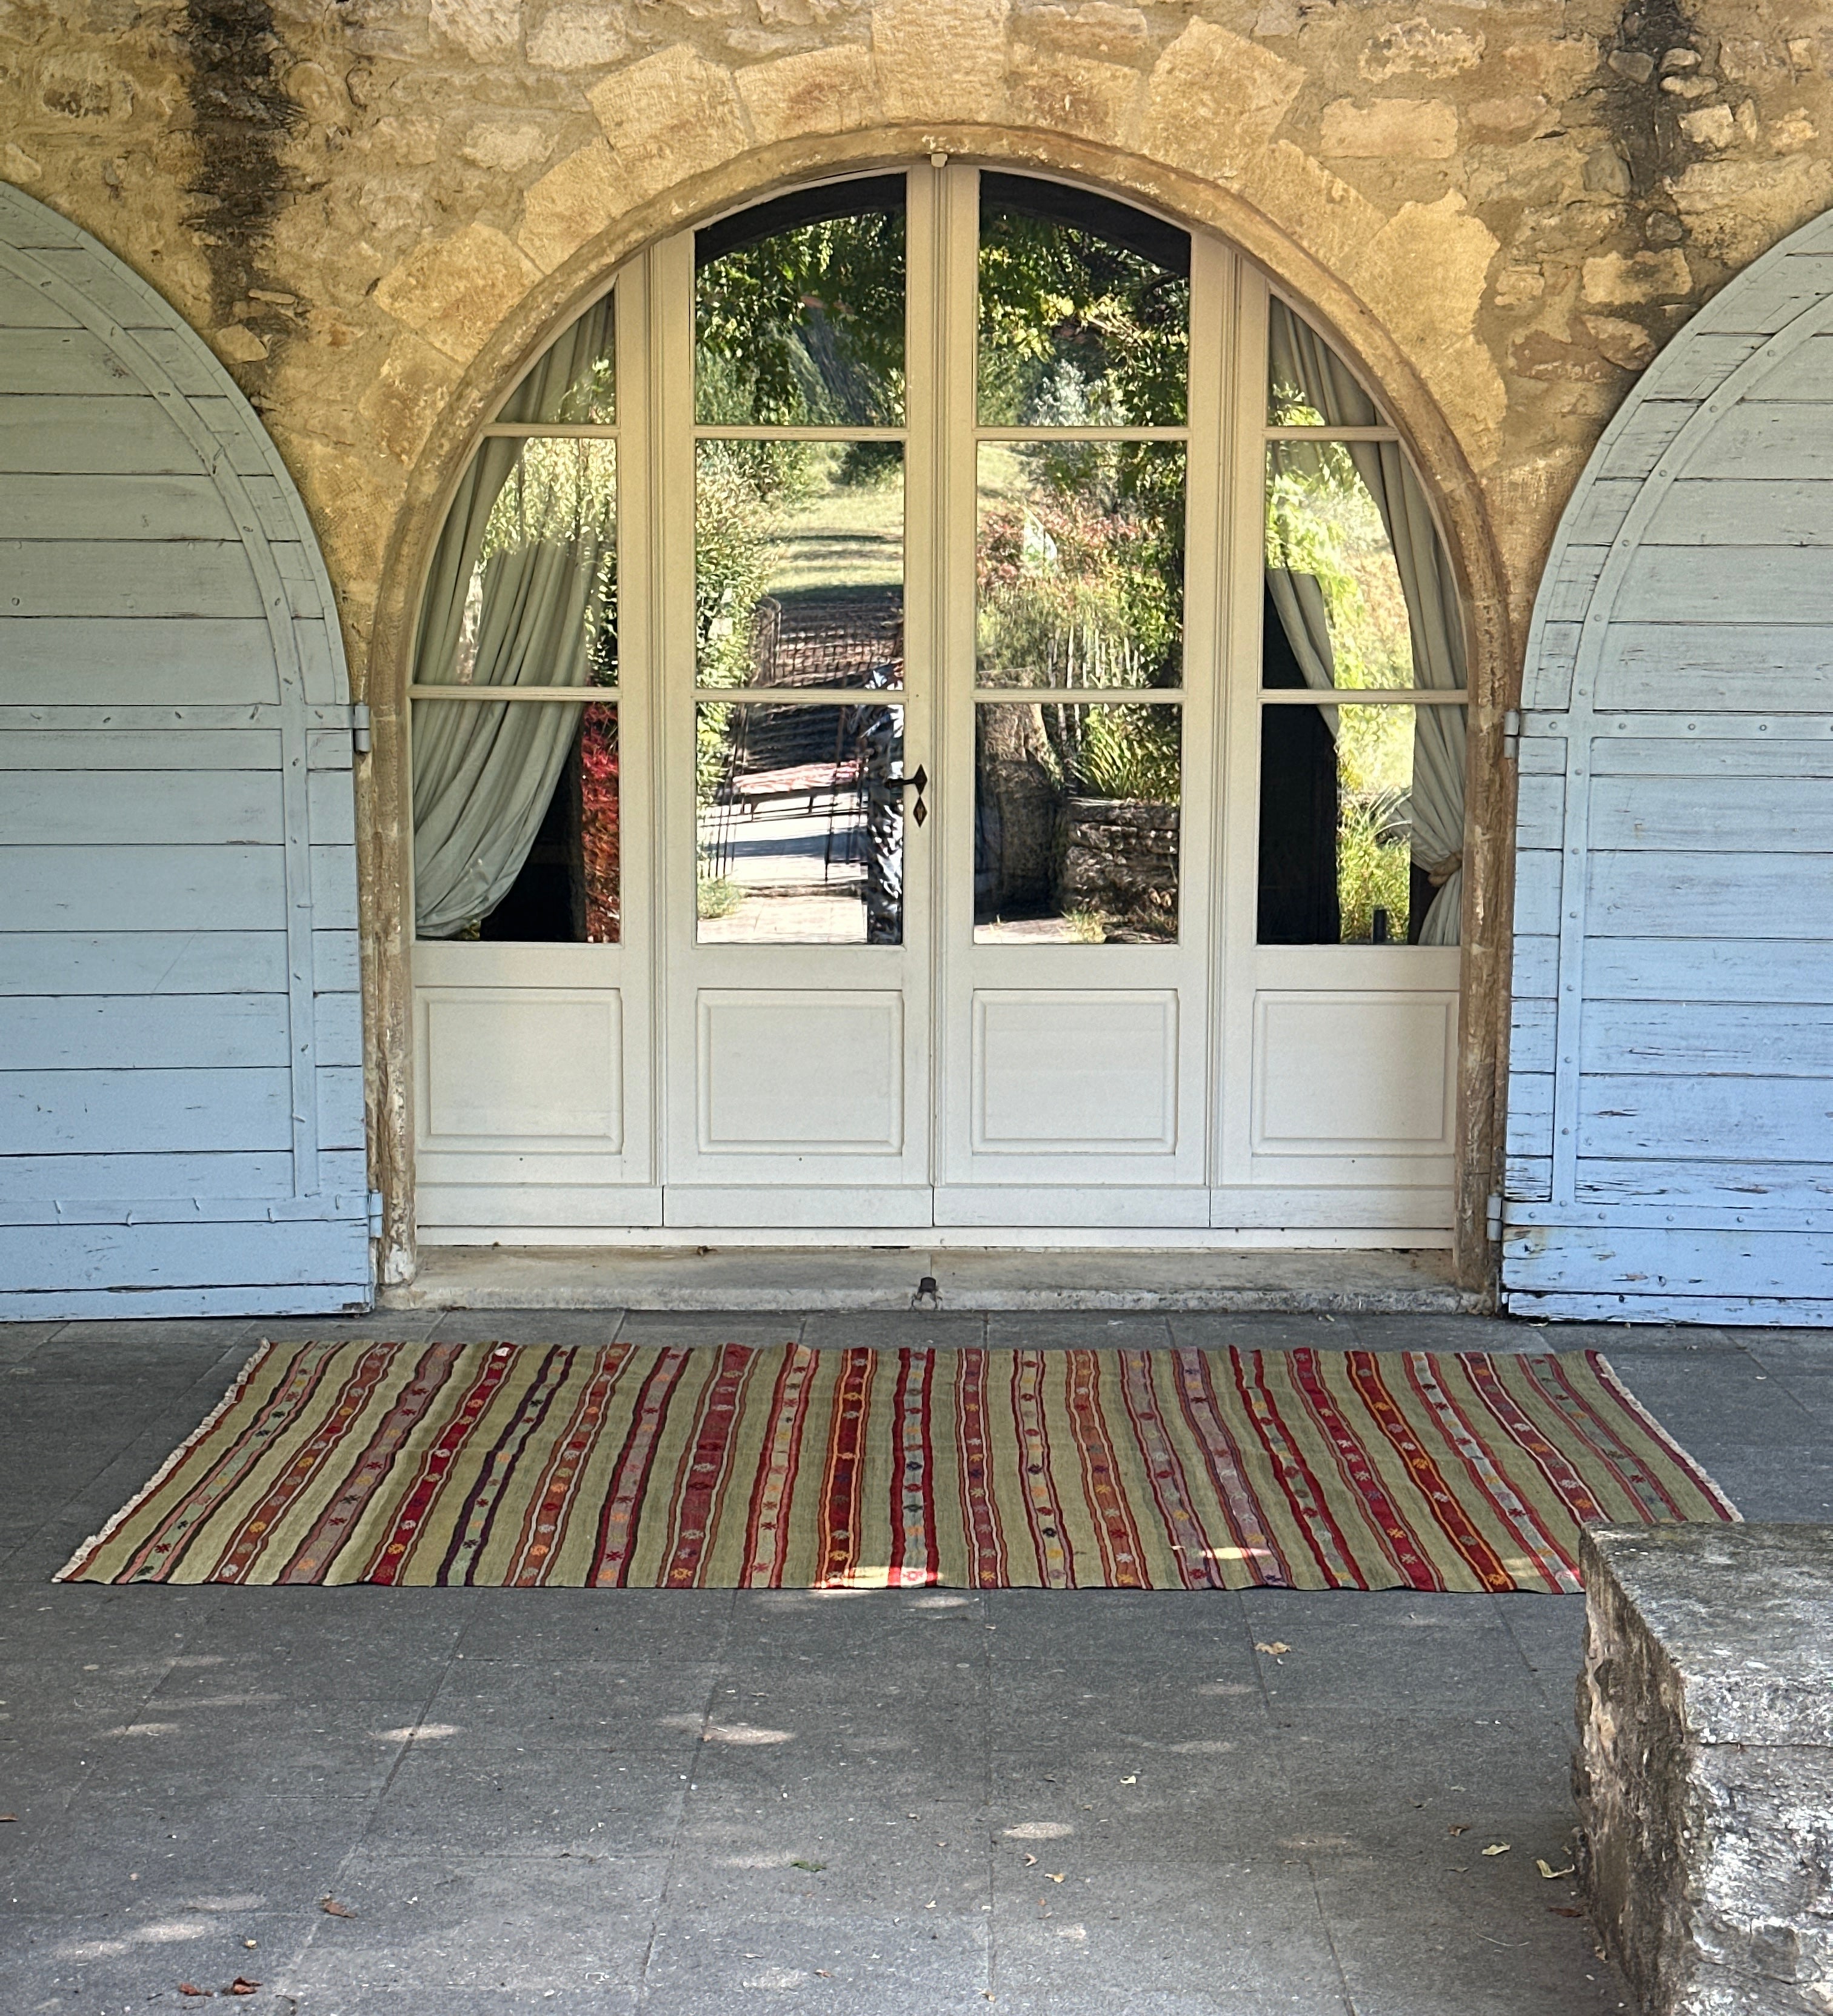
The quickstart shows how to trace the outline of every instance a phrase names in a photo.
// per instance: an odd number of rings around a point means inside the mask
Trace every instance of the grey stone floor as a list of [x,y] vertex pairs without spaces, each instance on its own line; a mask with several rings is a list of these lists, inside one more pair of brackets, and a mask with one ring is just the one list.
[[[744,1593],[54,1587],[48,1578],[200,1420],[261,1335],[326,1334],[339,1325],[295,1321],[0,1326],[0,2016],[190,2007],[179,1982],[219,1990],[239,1973],[265,1985],[239,2007],[312,2016],[459,2016],[533,2009],[696,2016],[777,2011],[886,2016],[986,2008],[1040,2016],[1574,2016],[1624,2006],[1562,1880],[1572,1815],[1565,1777],[1583,1608],[1577,1599],[1334,1594]],[[994,1340],[1507,1348],[1601,1342],[1637,1391],[1753,1517],[1833,1519],[1833,1334],[1540,1329],[1459,1317],[809,1317],[810,1341]],[[780,1340],[797,1319],[398,1311],[349,1333],[600,1341],[615,1333]]]

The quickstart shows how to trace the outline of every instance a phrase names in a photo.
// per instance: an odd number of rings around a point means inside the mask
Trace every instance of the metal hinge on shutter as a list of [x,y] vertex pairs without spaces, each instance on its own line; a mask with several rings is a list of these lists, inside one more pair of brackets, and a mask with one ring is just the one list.
[[352,744],[355,753],[360,754],[369,753],[372,747],[372,719],[370,709],[366,704],[358,703],[352,705],[350,711]]
[[1518,760],[1518,744],[1521,729],[1521,715],[1518,710],[1511,708],[1506,711],[1503,718],[1503,752],[1505,760],[1513,761]]
[[384,1197],[380,1190],[370,1190],[367,1196],[368,1227],[370,1237],[380,1237],[383,1229]]

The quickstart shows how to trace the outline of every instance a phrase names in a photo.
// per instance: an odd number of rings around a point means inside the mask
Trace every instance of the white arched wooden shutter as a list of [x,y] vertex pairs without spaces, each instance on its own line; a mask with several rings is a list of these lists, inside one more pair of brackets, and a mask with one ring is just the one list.
[[356,921],[351,707],[332,595],[304,509],[270,439],[220,363],[166,302],[90,237],[19,192],[0,186],[0,1317],[301,1312],[367,1304],[370,1294]]
[[1608,429],[1562,520],[1531,631],[1521,725],[1516,938],[1503,1273],[1508,1306],[1517,1313],[1721,1323],[1833,1324],[1833,218],[1821,218],[1756,262],[1670,341]]

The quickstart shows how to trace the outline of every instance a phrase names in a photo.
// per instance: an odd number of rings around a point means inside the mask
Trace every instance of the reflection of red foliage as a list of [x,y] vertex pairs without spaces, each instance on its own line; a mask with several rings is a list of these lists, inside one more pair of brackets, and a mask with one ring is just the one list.
[[584,708],[580,739],[581,833],[585,904],[585,938],[590,942],[617,943],[621,937],[620,846],[617,716],[615,707],[590,704]]

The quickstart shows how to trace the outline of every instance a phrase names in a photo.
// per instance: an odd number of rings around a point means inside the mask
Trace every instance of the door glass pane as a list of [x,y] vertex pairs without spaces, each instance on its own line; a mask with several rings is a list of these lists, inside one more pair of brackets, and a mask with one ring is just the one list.
[[607,703],[416,702],[412,715],[416,934],[423,939],[617,943],[621,937],[619,762],[617,707]]
[[1381,424],[1381,415],[1342,358],[1309,326],[1277,297],[1269,304],[1268,421],[1270,426],[1366,427]]
[[427,591],[412,676],[421,684],[610,686],[617,683],[617,444],[607,440],[490,438],[484,441],[463,481],[441,536]]
[[1178,937],[1181,707],[1172,705],[989,703],[976,708],[975,941],[981,943],[1169,943]]
[[[1461,858],[1464,708],[1395,704],[1370,706],[1277,705],[1262,708],[1259,939],[1264,944],[1417,942]],[[1441,916],[1430,937],[1445,943],[1456,920]]]
[[1331,686],[1339,689],[1405,689],[1416,684],[1413,650],[1407,609],[1391,537],[1370,481],[1385,495],[1410,505],[1417,488],[1406,479],[1397,443],[1309,441],[1269,444],[1266,478],[1266,557],[1268,592],[1275,614],[1263,661],[1265,684]]
[[902,684],[904,547],[903,446],[896,441],[838,443],[711,439],[697,444],[696,589],[697,679],[701,686],[770,686],[888,688]]
[[983,173],[981,180],[978,411],[982,426],[1181,426],[1186,419],[1188,357],[1190,242],[1187,234],[1122,204],[1037,178]]
[[697,941],[703,944],[764,943],[898,945],[902,940],[903,866],[902,708],[882,705],[778,705],[749,702],[703,702],[697,710]]
[[700,231],[696,236],[696,417],[701,425],[897,426],[903,421],[905,328],[905,183],[902,176],[798,193]]
[[1163,442],[981,442],[978,455],[977,681],[984,687],[1046,686],[1118,689],[1176,686],[1181,679],[1185,451],[1181,444]]
[[561,335],[525,376],[498,416],[505,422],[604,425],[614,422],[614,293],[594,304]]

